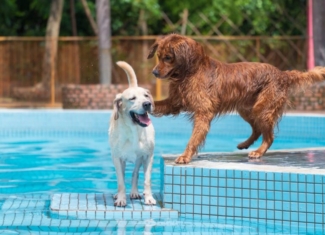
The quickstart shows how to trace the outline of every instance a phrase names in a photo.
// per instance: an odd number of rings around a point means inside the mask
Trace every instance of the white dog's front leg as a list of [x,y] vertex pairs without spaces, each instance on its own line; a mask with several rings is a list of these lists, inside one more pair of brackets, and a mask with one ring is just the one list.
[[143,161],[144,174],[145,174],[144,190],[145,204],[151,205],[155,205],[156,204],[156,200],[153,198],[151,190],[151,175],[153,160],[153,155],[149,156]]
[[114,205],[119,207],[126,206],[126,196],[125,187],[124,178],[125,162],[121,162],[123,161],[118,158],[114,157],[112,157],[115,168],[117,176],[118,188],[118,192],[115,196],[116,201],[115,199]]
[[135,163],[134,172],[133,170],[132,179],[132,187],[130,197],[132,199],[141,199],[141,196],[138,191],[138,184],[139,170],[141,166],[143,159],[138,157]]

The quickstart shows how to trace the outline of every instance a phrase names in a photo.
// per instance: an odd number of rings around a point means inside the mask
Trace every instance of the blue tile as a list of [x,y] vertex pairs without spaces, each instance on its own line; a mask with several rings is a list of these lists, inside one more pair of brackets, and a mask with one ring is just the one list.
[[226,198],[224,197],[219,197],[218,203],[219,201],[218,205],[222,206],[226,206]]
[[250,207],[253,208],[258,208],[258,200],[254,199],[251,199],[250,203]]
[[306,203],[299,203],[298,205],[300,213],[301,212],[306,212],[307,210]]
[[283,208],[283,210],[290,211],[290,202],[283,202],[282,206]]
[[186,167],[186,172],[187,176],[193,176],[194,174],[194,168],[190,167]]
[[282,194],[282,192],[280,191],[275,191],[275,200],[282,200],[283,199]]
[[323,224],[323,216],[325,215],[319,214],[315,214],[315,222],[318,223]]
[[315,204],[315,212],[318,213],[323,213],[323,208],[322,204]]
[[164,182],[166,184],[172,184],[173,180],[172,176],[170,175],[165,175]]
[[[270,200],[274,200],[275,198],[275,191],[269,191],[265,192],[263,189],[263,191],[266,195],[266,199]],[[259,194],[261,194],[260,192]],[[263,198],[265,198],[264,196]]]
[[246,198],[250,198],[250,190],[248,189],[244,189],[242,190],[243,194],[243,197]]
[[314,194],[315,196],[315,203],[322,203],[323,202],[322,198],[322,194]]
[[202,178],[202,185],[205,186],[210,186],[210,178]]
[[190,195],[186,195],[185,200],[186,204],[193,204],[194,202],[194,196]]
[[227,168],[226,173],[227,178],[234,178],[234,170],[228,169]]
[[298,181],[301,182],[306,182],[306,175],[304,174],[299,174],[298,177]]
[[290,191],[297,192],[298,190],[298,184],[296,183],[291,183],[290,186]]
[[240,179],[236,179],[235,182],[235,187],[237,188],[241,188],[242,186],[242,180]]
[[258,191],[256,190],[251,190],[250,193],[250,197],[253,198],[258,198]]
[[208,187],[202,187],[202,195],[210,195],[210,188]]
[[266,209],[266,200],[259,200],[258,203],[260,209]]
[[193,213],[193,205],[191,204],[187,204],[186,207],[186,213]]
[[291,211],[298,211],[298,203],[296,202],[291,202],[290,205]]
[[270,190],[274,190],[274,181],[267,181],[267,189]]
[[210,172],[211,177],[218,177],[218,170],[216,169],[211,169]]
[[171,166],[167,166],[169,165],[165,166],[165,174],[169,174],[172,175],[173,173],[173,167]]
[[216,206],[211,206],[210,209],[210,214],[213,215],[217,215],[217,213],[218,207]]
[[258,181],[256,180],[251,180],[250,183],[250,187],[253,189],[257,189],[258,187]]
[[282,188],[282,182],[281,181],[279,182],[276,181],[275,184],[275,190],[280,190],[281,192]]
[[266,172],[259,172],[259,180],[266,180]]
[[165,192],[164,196],[163,200],[164,198],[164,202],[169,203],[170,202],[171,204],[172,200],[172,194],[166,194]]
[[315,179],[314,179],[316,184],[322,184],[323,182],[323,176],[319,175],[315,175]]
[[193,185],[194,184],[194,180],[193,176],[187,176],[186,179],[186,184]]
[[226,188],[224,188],[222,187],[221,189],[221,186],[218,190],[218,196],[226,196]]
[[275,212],[275,218],[278,220],[282,220],[283,218],[283,211],[281,210],[278,211],[277,209]]
[[186,175],[187,177],[187,172],[186,168],[188,167],[181,167],[181,175],[185,176]]
[[211,196],[209,197],[210,199],[210,204],[213,205],[217,205],[218,203],[218,198],[216,197]]
[[274,174],[275,181],[282,181],[282,173],[277,172],[275,173]]
[[234,208],[232,207],[228,207],[227,206],[226,211],[227,214],[225,215],[230,216],[234,216]]
[[298,183],[298,188],[299,192],[306,192],[306,184],[304,183]]
[[227,193],[227,195],[226,193],[227,197],[234,197],[234,189],[232,188],[228,188],[226,189]]
[[275,201],[274,206],[275,204],[275,209],[278,210],[283,210],[282,203],[282,201]]
[[235,212],[234,216],[238,217],[242,217],[243,216],[242,212],[243,214],[243,210],[240,208],[235,207],[234,210],[234,214]]
[[233,207],[234,205],[234,198],[228,197],[226,199],[227,207]]
[[274,201],[270,200],[265,201],[267,202],[267,209],[270,210],[274,210],[275,209],[274,205]]
[[181,204],[175,203],[173,203],[173,209],[179,211],[181,210]]
[[201,178],[202,174],[202,168],[194,168],[194,172],[195,176],[200,176]]
[[265,219],[266,217],[266,210],[260,209],[259,211],[258,209],[259,219]]
[[322,189],[322,185],[320,184],[315,184],[315,193],[322,193],[323,192]]
[[308,183],[315,183],[314,175],[309,174],[307,175],[306,176],[307,179],[306,179]]
[[242,196],[242,190],[240,189],[235,189],[235,197],[237,197],[241,198]]
[[307,212],[314,213],[315,211],[315,204],[313,203],[307,203],[306,205],[307,209]]
[[287,211],[283,211],[283,220],[290,221],[290,215],[291,213]]
[[282,182],[282,190],[285,191],[290,191],[291,183],[289,182]]
[[173,169],[173,174],[176,175],[181,175],[181,168],[176,166],[174,166]]
[[226,208],[222,206],[219,206],[218,209],[218,215],[224,216],[225,214],[226,216]]
[[180,194],[180,185],[173,185],[173,194]]
[[243,179],[247,179],[251,178],[250,175],[250,171],[242,171],[242,177]]
[[[295,182],[299,181],[298,180],[298,175],[295,173],[291,173],[289,174],[290,176],[290,181]],[[287,174],[286,172],[283,176],[286,174]]]
[[298,222],[299,221],[298,217],[299,219],[299,213],[297,212],[292,212],[291,211],[290,216],[291,221]]
[[255,171],[251,171],[253,172],[250,172],[250,178],[253,179],[258,179],[259,173]]
[[274,179],[274,173],[272,172],[267,172],[266,175],[266,179],[269,181],[273,181]]
[[226,181],[227,187],[234,187],[234,179],[230,179],[228,177]]
[[226,187],[226,182],[225,178],[219,178],[219,187]]
[[307,198],[307,202],[309,202],[314,203],[315,202],[315,198],[313,193],[308,193],[306,194]]
[[284,192],[282,193],[283,201],[290,201],[290,193],[288,192]]
[[250,181],[248,180],[243,180],[243,186],[241,187],[246,188],[250,188]]
[[[262,199],[266,199],[267,198],[267,194],[265,190],[258,190],[258,198]],[[273,198],[275,197],[272,198],[272,195],[274,195],[273,191],[268,191],[268,194],[270,194],[270,199],[275,199]]]
[[210,178],[210,186],[213,187],[217,187],[218,185],[218,178]]
[[243,211],[243,216],[246,217],[250,217],[250,209],[246,208],[243,208],[242,213]]
[[213,195],[217,195],[218,193],[217,192],[217,188],[215,187],[211,187],[210,190],[210,194]]
[[200,213],[208,215],[210,214],[210,206],[202,206],[202,212]]
[[298,198],[300,202],[306,202],[307,200],[306,193],[298,193]]
[[235,207],[242,207],[242,199],[240,198],[236,198],[234,199]]
[[274,210],[267,210],[267,219],[272,220],[276,217],[274,217],[275,215],[275,214]]
[[200,195],[194,195],[194,204],[202,204],[202,196]]
[[259,189],[266,189],[266,181],[262,180],[260,180],[259,183]]
[[242,177],[242,171],[238,170],[234,170],[234,177],[237,179],[241,179]]
[[258,210],[256,209],[250,209],[250,217],[254,218],[258,218]]
[[197,196],[197,194],[201,195],[202,193],[202,187],[200,186],[194,186],[194,194],[196,194]]
[[307,223],[315,223],[315,218],[314,213],[307,213]]
[[249,209],[250,205],[250,199],[243,199],[242,202],[243,207],[248,207]]
[[186,185],[186,186],[185,190],[186,194],[194,194],[193,186],[189,185]]
[[194,178],[194,185],[202,185],[202,177],[196,176]]
[[203,176],[206,177],[210,177],[210,169],[206,168],[203,168]]
[[209,205],[210,201],[210,196],[202,196],[202,204],[207,205]]
[[219,170],[218,174],[219,178],[225,178],[226,176],[226,170],[222,169],[219,169]]
[[181,199],[180,195],[174,194],[173,195],[173,203],[179,203],[181,202],[180,198]]
[[299,213],[299,221],[304,222],[306,222],[307,218],[307,217],[306,213]]
[[201,205],[194,205],[194,213],[199,214],[201,214]]

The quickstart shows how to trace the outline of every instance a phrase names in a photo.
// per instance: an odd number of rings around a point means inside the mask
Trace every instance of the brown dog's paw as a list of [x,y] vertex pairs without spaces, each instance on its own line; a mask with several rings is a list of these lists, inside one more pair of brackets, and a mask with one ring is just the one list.
[[191,158],[189,158],[183,155],[179,156],[175,161],[175,163],[180,164],[188,164],[191,160]]
[[239,148],[240,150],[249,148],[250,144],[249,144],[245,142],[238,144],[237,146],[238,150]]
[[253,151],[249,153],[248,156],[250,158],[259,158],[263,156],[263,154],[258,151]]

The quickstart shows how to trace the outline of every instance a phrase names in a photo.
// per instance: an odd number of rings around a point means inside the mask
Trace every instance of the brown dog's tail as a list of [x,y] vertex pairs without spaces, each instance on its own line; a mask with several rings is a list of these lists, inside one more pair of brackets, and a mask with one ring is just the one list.
[[128,78],[129,86],[130,87],[136,87],[138,86],[137,81],[136,75],[132,67],[127,63],[123,61],[119,61],[115,63],[117,64],[117,65],[123,69],[126,73]]
[[292,82],[292,85],[298,86],[309,85],[313,83],[313,82],[317,82],[324,81],[325,79],[325,67],[316,67],[311,70],[306,72],[297,71],[297,70],[290,71],[286,71],[287,74],[289,78]]

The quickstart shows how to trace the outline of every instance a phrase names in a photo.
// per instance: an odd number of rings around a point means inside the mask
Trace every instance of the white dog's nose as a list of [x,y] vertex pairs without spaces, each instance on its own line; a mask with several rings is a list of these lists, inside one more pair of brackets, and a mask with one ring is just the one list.
[[145,111],[146,109],[146,111],[150,110],[151,106],[151,103],[147,101],[142,104],[142,105]]

